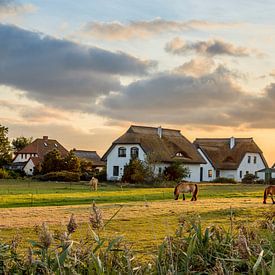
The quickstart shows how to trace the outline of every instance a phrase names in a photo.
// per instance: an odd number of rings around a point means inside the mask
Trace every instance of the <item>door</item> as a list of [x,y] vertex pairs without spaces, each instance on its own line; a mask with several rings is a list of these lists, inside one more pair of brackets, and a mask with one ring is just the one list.
[[203,180],[203,167],[200,167],[200,182],[204,181]]

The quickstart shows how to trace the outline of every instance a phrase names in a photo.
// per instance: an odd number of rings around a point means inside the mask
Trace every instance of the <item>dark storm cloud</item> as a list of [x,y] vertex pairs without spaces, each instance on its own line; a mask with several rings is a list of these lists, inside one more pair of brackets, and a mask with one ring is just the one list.
[[152,61],[144,61],[124,53],[120,52],[112,52],[93,47],[87,47],[65,40],[58,39],[35,32],[28,31],[14,26],[0,24],[0,84],[15,87],[26,92],[28,97],[52,105],[68,108],[76,109],[81,108],[94,101],[97,96],[107,94],[111,91],[118,90],[121,88],[120,82],[118,76],[123,75],[127,76],[132,75],[146,75],[150,69],[155,67],[156,63]]

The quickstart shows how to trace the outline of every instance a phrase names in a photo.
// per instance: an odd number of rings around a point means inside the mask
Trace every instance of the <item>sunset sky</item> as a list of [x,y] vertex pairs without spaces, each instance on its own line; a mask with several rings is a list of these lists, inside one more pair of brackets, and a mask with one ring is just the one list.
[[37,1],[33,0],[19,1],[0,0],[0,124],[9,127],[9,137],[25,136],[40,137],[45,135],[58,140],[67,148],[97,150],[101,156],[114,139],[126,131],[131,124],[168,127],[178,129],[190,140],[205,137],[253,137],[264,153],[270,166],[275,160],[275,1],[237,0],[196,0],[158,1],[130,0],[126,1],[56,0]]

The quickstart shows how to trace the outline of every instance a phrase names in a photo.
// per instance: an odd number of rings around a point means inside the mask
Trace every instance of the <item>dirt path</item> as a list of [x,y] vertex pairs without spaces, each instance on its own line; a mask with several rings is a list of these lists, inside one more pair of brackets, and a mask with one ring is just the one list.
[[[243,211],[247,210],[252,211],[254,210],[259,213],[267,207],[271,207],[268,205],[264,206],[259,199],[249,198],[229,198],[227,199],[203,199],[196,202],[183,201],[175,201],[145,202],[118,204],[104,204],[98,205],[102,210],[104,219],[107,220],[119,209],[120,205],[123,205],[122,209],[115,218],[115,220],[119,220],[145,218],[151,218],[161,216],[167,216],[174,215],[178,216],[193,212],[202,215],[212,211],[215,218],[215,211],[217,211],[217,219],[219,219],[219,211],[228,211],[231,206],[234,210],[239,209]],[[62,224],[65,225],[68,221],[71,214],[74,213],[79,223],[88,222],[90,210],[90,205],[82,205],[78,206],[62,206],[15,208],[8,208],[0,209],[0,229],[13,228],[27,228],[39,225],[43,222],[54,225]]]

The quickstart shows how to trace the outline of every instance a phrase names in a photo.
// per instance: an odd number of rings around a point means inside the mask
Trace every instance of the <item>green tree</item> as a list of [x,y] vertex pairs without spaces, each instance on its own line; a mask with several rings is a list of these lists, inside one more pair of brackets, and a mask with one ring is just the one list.
[[78,157],[74,154],[73,150],[72,149],[69,153],[63,160],[62,166],[63,170],[69,171],[72,172],[79,172],[80,170],[80,161]]
[[14,151],[17,152],[21,150],[26,146],[30,144],[33,140],[33,138],[32,137],[26,138],[28,137],[19,136],[21,137],[18,137],[12,140],[12,146]]
[[80,162],[80,169],[81,173],[87,173],[92,172],[93,168],[93,164],[92,161],[87,160],[83,159],[81,159]]
[[148,173],[148,169],[147,168],[141,160],[137,159],[131,159],[129,163],[124,168],[124,174],[122,178],[122,181],[132,183],[141,183],[145,182]]
[[61,154],[57,149],[54,149],[48,153],[44,156],[44,160],[43,160],[41,173],[44,174],[51,172],[60,171],[62,171],[61,170],[63,166],[63,160]]
[[11,163],[12,158],[11,149],[10,143],[7,136],[8,134],[8,128],[0,124],[0,167],[2,167],[4,165]]
[[181,162],[177,161],[174,161],[171,165],[165,168],[164,173],[165,176],[167,180],[172,181],[179,181],[188,176],[190,172],[188,168],[183,166]]

